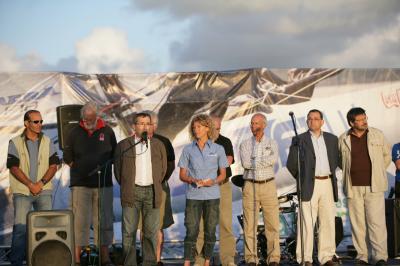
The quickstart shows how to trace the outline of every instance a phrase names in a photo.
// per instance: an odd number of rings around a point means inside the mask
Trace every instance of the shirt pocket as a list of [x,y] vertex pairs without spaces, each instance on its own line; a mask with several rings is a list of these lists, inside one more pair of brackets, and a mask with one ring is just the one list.
[[216,153],[209,153],[205,155],[205,163],[207,168],[214,168],[214,167],[218,168],[218,154]]
[[383,142],[382,142],[378,140],[375,140],[371,141],[371,146],[373,150],[374,151],[379,152],[383,150]]

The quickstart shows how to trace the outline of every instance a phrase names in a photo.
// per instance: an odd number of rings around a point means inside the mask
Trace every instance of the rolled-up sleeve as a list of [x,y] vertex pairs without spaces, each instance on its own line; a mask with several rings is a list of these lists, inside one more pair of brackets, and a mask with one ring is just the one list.
[[254,167],[253,163],[251,159],[251,152],[252,146],[248,145],[247,141],[245,141],[241,143],[240,148],[240,156],[242,167],[245,169],[254,169]]

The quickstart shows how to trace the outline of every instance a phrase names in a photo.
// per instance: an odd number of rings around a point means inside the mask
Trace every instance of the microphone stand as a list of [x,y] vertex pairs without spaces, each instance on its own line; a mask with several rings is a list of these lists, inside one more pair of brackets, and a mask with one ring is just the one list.
[[[143,139],[142,139],[137,142],[133,144],[132,144],[127,148],[121,152],[121,153],[118,157],[114,157],[110,159],[109,159],[104,163],[102,165],[98,165],[96,168],[91,171],[90,171],[88,175],[91,176],[97,173],[98,179],[98,203],[97,201],[98,209],[98,216],[97,214],[98,226],[97,230],[98,238],[98,246],[99,252],[98,261],[98,265],[101,265],[101,220],[100,216],[101,204],[101,187],[100,183],[101,179],[101,175],[102,169],[107,169],[107,166],[112,164],[115,160],[121,158],[126,152],[134,147],[143,141]],[[146,138],[146,144],[147,142],[147,136]]]
[[300,265],[304,265],[304,249],[303,228],[303,221],[302,200],[302,190],[301,188],[302,178],[300,160],[300,155],[301,155],[303,159],[303,147],[298,136],[295,120],[294,114],[295,113],[291,112],[289,114],[291,118],[295,134],[295,138],[296,140],[294,144],[297,148],[297,176],[296,181],[299,206],[299,215],[300,219],[297,220],[299,220],[300,230],[300,234],[301,254],[301,261]]

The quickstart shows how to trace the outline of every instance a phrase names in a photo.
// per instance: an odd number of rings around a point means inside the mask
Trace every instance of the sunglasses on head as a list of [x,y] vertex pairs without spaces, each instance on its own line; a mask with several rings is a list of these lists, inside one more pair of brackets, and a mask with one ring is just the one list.
[[28,122],[31,122],[35,124],[39,124],[37,123],[43,124],[43,120],[31,120]]

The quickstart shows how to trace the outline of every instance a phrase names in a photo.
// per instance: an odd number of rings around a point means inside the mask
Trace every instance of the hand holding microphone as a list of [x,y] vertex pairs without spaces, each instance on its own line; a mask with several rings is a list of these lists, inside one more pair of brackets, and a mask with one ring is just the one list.
[[145,142],[146,146],[147,149],[148,147],[148,135],[147,131],[145,131],[142,133],[141,140],[143,142]]

